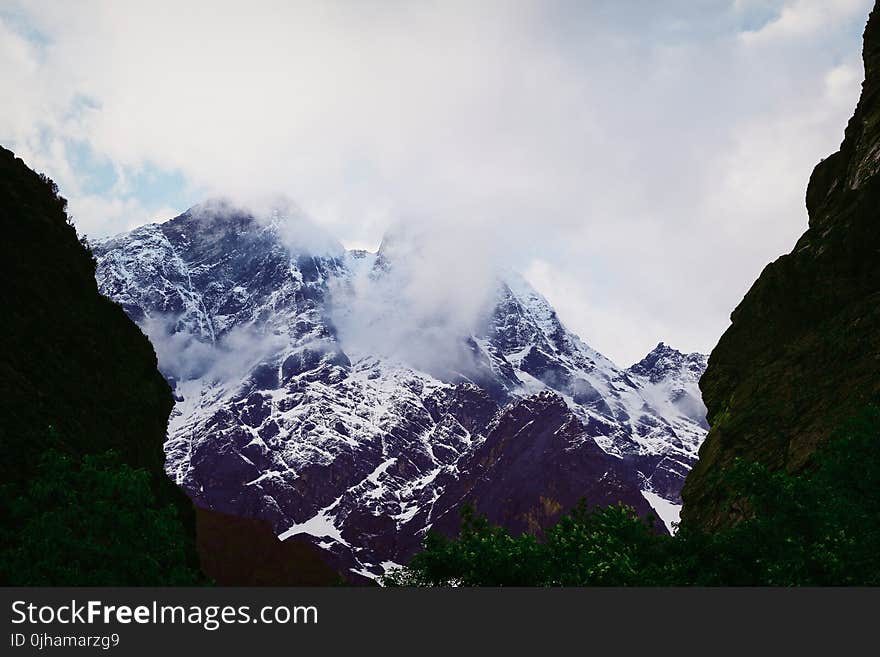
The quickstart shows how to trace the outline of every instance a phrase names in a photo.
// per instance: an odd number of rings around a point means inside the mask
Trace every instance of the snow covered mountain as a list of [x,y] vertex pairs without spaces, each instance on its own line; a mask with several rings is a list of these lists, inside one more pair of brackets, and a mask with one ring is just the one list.
[[472,315],[462,319],[432,300],[429,288],[413,296],[414,287],[431,285],[412,277],[413,249],[400,249],[400,239],[387,239],[377,253],[347,250],[315,229],[289,205],[257,217],[224,201],[199,205],[165,223],[144,226],[94,245],[100,291],[121,304],[154,343],[162,371],[174,387],[177,401],[168,429],[166,469],[196,503],[220,511],[270,520],[281,538],[303,536],[325,550],[330,562],[359,576],[373,577],[414,554],[427,528],[454,533],[463,502],[516,531],[539,531],[584,497],[592,504],[625,502],[646,515],[659,514],[668,528],[675,517],[681,487],[707,429],[697,382],[707,363],[704,355],[684,355],[662,344],[629,370],[618,367],[565,328],[548,302],[515,273],[494,276]]

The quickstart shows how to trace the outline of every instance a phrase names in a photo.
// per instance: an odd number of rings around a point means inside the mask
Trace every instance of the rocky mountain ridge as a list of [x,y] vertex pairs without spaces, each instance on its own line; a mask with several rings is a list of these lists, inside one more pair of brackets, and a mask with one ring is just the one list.
[[[620,369],[565,328],[548,302],[521,278],[508,273],[493,280],[490,298],[467,333],[450,338],[422,316],[409,333],[400,333],[400,295],[395,277],[405,268],[400,256],[384,246],[377,254],[347,250],[308,227],[290,206],[260,217],[226,202],[209,202],[162,224],[147,225],[94,245],[100,291],[121,304],[149,335],[178,400],[169,425],[166,470],[198,505],[226,513],[269,520],[281,537],[306,537],[324,550],[333,564],[365,577],[376,577],[392,564],[405,561],[417,548],[427,528],[454,533],[463,502],[516,530],[538,531],[584,497],[594,504],[625,502],[653,517],[655,504],[668,517],[705,432],[704,409],[696,386],[706,357],[682,354],[662,344],[633,368]],[[363,353],[349,336],[367,324],[408,344],[428,340],[415,367],[411,353]],[[380,300],[378,313],[352,318],[344,314],[364,298]]]

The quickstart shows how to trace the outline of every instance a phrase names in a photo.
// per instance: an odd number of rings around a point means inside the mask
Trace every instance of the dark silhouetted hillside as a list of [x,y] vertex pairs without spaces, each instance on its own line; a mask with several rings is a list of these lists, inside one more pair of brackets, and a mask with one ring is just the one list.
[[880,163],[880,13],[875,6],[865,30],[863,54],[866,74],[859,103],[846,129],[841,149],[816,166],[805,194],[810,226],[789,254],[768,265],[731,316],[732,323],[712,353],[700,383],[711,429],[683,489],[683,521],[705,528],[727,525],[742,514],[723,502],[719,477],[736,457],[759,462],[772,470],[797,472],[808,466],[819,445],[830,437],[834,428],[880,397]]
[[[112,562],[141,547],[143,529],[157,519],[147,513],[151,508],[161,515],[161,527],[173,534],[174,550],[155,554],[163,566],[185,569],[196,566],[192,505],[164,474],[162,446],[173,401],[168,385],[158,371],[153,346],[119,306],[99,294],[94,278],[94,262],[66,215],[66,204],[53,182],[31,170],[8,150],[0,148],[0,306],[2,313],[0,328],[0,435],[2,494],[2,555],[0,559],[0,578],[4,583],[159,584],[149,576],[113,568]],[[104,531],[84,518],[101,504],[111,529],[114,521],[132,523],[128,530],[119,529],[119,535],[88,536],[89,531]],[[73,565],[57,572],[57,580],[35,582],[20,565],[46,558],[44,571],[52,571],[52,563]],[[58,529],[57,543],[37,536],[48,519],[69,524]],[[69,496],[50,491],[60,478],[79,488]],[[119,498],[123,490],[141,497],[134,503]],[[86,466],[84,456],[93,454],[97,460]],[[66,535],[79,537],[66,545]],[[114,508],[127,517],[113,516]],[[45,554],[28,554],[43,549]]]

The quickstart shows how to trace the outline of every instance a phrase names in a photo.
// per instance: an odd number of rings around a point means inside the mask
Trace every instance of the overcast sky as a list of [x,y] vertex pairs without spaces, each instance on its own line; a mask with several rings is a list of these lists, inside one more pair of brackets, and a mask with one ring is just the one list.
[[836,149],[857,99],[863,72],[859,51],[870,0],[738,0],[471,2],[161,2],[0,0],[0,142],[57,181],[81,232],[95,238],[170,217],[213,194],[245,198],[282,192],[347,245],[375,249],[388,225],[402,221],[430,225],[448,244],[450,270],[460,257],[477,258],[482,247],[499,251],[556,305],[565,324],[622,366],[639,359],[660,340],[686,351],[710,351],[728,324],[728,316],[766,263],[790,249],[807,224],[803,195],[813,165]]

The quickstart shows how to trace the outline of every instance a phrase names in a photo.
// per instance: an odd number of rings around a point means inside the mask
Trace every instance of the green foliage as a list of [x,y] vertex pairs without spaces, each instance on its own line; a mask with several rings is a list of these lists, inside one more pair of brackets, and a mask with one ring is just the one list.
[[797,475],[772,471],[760,464],[738,461],[723,477],[728,503],[743,518],[732,527],[711,534],[684,526],[674,537],[659,535],[630,508],[622,506],[589,509],[583,503],[547,530],[543,542],[530,535],[513,536],[467,509],[459,538],[452,540],[430,533],[423,549],[406,567],[387,576],[385,584],[399,586],[462,585],[466,586],[705,585],[880,585],[880,409],[871,407],[845,426],[818,452],[811,470]]
[[796,476],[780,471],[772,472],[763,465],[739,461],[728,472],[724,483],[730,503],[744,509],[747,518],[728,529],[711,534],[700,533],[684,526],[677,536],[672,583],[719,585],[880,585],[880,408],[870,407],[846,425],[818,452],[811,470]]
[[188,539],[175,505],[158,503],[152,488],[148,471],[119,462],[119,456],[112,452],[88,455],[80,459],[49,449],[44,454],[25,491],[16,497],[13,485],[6,484],[0,492],[3,515],[7,520],[0,531],[0,581],[12,585],[89,585],[110,586],[143,585],[192,585],[204,583],[202,574],[188,565]]
[[429,533],[425,541],[425,550],[414,557],[409,569],[395,573],[386,583],[393,585],[517,585],[524,586],[537,584],[541,576],[543,547],[530,534],[512,537],[506,529],[491,525],[485,518],[476,515],[469,506],[462,511],[462,527],[459,539],[453,542],[434,532]]
[[657,552],[664,550],[669,539],[655,535],[649,523],[636,515],[630,507],[622,505],[589,509],[582,503],[547,531],[542,542],[529,533],[513,537],[506,529],[491,524],[468,508],[464,509],[461,533],[457,539],[450,540],[436,533],[428,533],[424,551],[416,555],[408,566],[389,575],[383,583],[394,586],[528,586],[635,585],[652,576]]
[[541,583],[546,585],[577,586],[589,585],[630,586],[653,581],[657,576],[654,565],[667,547],[669,537],[655,534],[650,522],[638,516],[632,508],[622,505],[596,508],[590,511],[582,502],[572,513],[564,517],[546,533],[546,545],[548,549],[548,571]]

